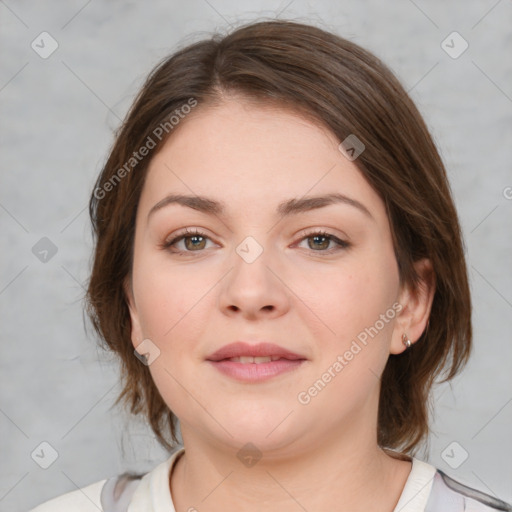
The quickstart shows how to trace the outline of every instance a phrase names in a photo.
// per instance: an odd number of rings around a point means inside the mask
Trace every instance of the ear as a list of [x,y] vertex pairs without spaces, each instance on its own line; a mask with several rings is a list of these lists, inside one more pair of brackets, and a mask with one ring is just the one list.
[[126,299],[130,314],[131,322],[131,338],[132,344],[134,348],[138,346],[144,339],[141,326],[138,312],[136,307],[133,293],[133,289],[131,283],[131,277],[127,276],[123,283],[123,287]]
[[402,336],[404,333],[413,344],[421,337],[427,325],[432,305],[436,287],[435,276],[432,265],[429,259],[423,259],[414,263],[414,267],[419,277],[419,281],[415,289],[410,285],[405,285],[402,287],[398,301],[402,308],[398,316],[394,328],[390,348],[390,353],[395,354],[402,353],[406,348],[402,340]]

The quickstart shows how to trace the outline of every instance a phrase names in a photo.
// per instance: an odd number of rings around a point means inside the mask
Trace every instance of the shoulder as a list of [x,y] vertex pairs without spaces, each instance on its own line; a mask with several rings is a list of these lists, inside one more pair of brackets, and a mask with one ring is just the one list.
[[125,511],[134,492],[139,486],[143,475],[135,475],[128,473],[124,474],[100,481],[83,488],[78,489],[50,500],[36,507],[29,512],[95,512],[101,511],[110,512],[118,512]]
[[165,510],[174,510],[169,487],[169,478],[170,470],[180,454],[184,453],[184,447],[175,452],[165,461],[161,463],[149,472],[140,474],[126,473],[106,479],[100,481],[50,500],[29,511],[30,512],[125,512],[132,503],[137,510],[152,510],[152,499],[156,497],[159,503],[165,505]]
[[431,464],[412,457],[412,468],[399,501],[393,512],[494,512],[499,511],[512,512],[512,506],[499,499],[464,484],[452,478]]
[[494,512],[499,511],[512,512],[512,505],[490,495],[466,485],[452,478],[437,468],[433,481],[429,499],[424,512],[453,512],[457,511],[476,512]]
[[103,480],[52,499],[30,510],[29,512],[98,512],[98,510],[102,510],[101,505],[101,492],[107,480]]

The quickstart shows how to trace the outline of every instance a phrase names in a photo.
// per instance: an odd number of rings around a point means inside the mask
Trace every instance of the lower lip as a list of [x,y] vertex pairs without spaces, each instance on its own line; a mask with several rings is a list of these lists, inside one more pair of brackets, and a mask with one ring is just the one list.
[[282,359],[265,363],[243,363],[226,360],[218,361],[209,361],[215,368],[226,375],[241,381],[250,382],[260,382],[293,370],[299,367],[305,360],[302,359],[294,360]]

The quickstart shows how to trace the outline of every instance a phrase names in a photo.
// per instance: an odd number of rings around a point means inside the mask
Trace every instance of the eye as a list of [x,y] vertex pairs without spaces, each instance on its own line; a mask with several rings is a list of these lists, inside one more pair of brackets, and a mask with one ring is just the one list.
[[[162,248],[170,250],[172,252],[178,253],[191,252],[198,252],[205,248],[205,244],[209,237],[204,233],[196,229],[188,229],[162,244]],[[181,249],[173,249],[182,241],[184,241],[185,250]]]
[[[301,238],[300,242],[308,240],[308,248],[315,252],[319,253],[330,254],[350,247],[350,243],[342,240],[330,233],[323,231],[307,233],[306,235]],[[326,250],[329,246],[332,242],[338,246]]]
[[[174,253],[183,253],[200,252],[206,248],[206,242],[211,239],[203,232],[199,230],[188,228],[162,244],[160,248],[169,250]],[[323,231],[319,231],[306,234],[301,238],[299,242],[306,240],[312,240],[308,244],[308,248],[317,253],[330,254],[350,247],[350,243],[342,240],[330,233]],[[184,241],[184,249],[176,248],[181,241]],[[337,246],[328,249],[331,243],[333,243]]]

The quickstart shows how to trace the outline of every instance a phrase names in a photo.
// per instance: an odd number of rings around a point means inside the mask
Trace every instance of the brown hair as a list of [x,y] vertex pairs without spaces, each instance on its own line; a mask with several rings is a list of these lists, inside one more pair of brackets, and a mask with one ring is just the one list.
[[125,400],[134,414],[144,413],[159,441],[169,449],[176,442],[176,418],[163,401],[146,366],[135,357],[131,341],[131,325],[123,283],[131,274],[136,212],[150,157],[132,161],[134,151],[153,140],[153,156],[173,132],[170,128],[162,138],[155,137],[155,129],[165,123],[192,99],[200,106],[221,101],[224,94],[233,93],[258,101],[273,102],[309,116],[329,129],[342,141],[353,133],[367,147],[354,163],[385,203],[390,223],[401,284],[418,285],[413,263],[423,257],[431,260],[436,279],[436,288],[428,326],[419,341],[403,354],[390,356],[382,376],[378,417],[378,444],[382,447],[412,453],[429,432],[430,393],[436,378],[443,377],[442,383],[454,377],[469,359],[472,340],[471,303],[461,230],[443,163],[421,115],[395,76],[378,58],[352,42],[313,26],[277,19],[245,25],[224,36],[217,34],[181,49],[163,61],[151,72],[117,133],[107,161],[96,183],[90,202],[90,213],[95,239],[94,261],[87,293],[87,311],[98,334],[121,359],[124,388],[117,401]]

